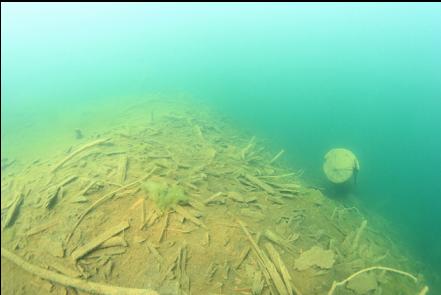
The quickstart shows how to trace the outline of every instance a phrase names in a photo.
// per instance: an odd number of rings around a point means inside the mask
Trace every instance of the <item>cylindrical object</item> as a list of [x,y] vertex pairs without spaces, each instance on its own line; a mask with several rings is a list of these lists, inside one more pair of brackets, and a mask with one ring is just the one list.
[[359,168],[359,163],[355,155],[349,150],[342,148],[336,148],[330,150],[324,157],[325,161],[323,165],[323,170],[328,180],[334,183],[338,184],[346,182],[355,175],[354,174],[358,172]]

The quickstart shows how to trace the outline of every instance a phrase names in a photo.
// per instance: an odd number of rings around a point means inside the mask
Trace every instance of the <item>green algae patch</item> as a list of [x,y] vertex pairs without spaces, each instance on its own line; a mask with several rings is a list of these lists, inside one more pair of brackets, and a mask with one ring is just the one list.
[[186,204],[189,198],[186,194],[183,189],[176,185],[171,185],[164,181],[157,179],[147,181],[142,185],[143,189],[148,195],[149,198],[156,204],[159,209],[164,210],[171,207],[175,206],[177,204]]

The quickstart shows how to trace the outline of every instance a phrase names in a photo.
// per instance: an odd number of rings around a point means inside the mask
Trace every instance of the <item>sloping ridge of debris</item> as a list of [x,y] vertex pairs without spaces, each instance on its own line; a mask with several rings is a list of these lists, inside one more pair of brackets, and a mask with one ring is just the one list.
[[[105,294],[113,294],[113,286],[129,294],[134,289],[163,294],[332,294],[336,288],[344,288],[348,292],[360,293],[381,288],[384,295],[399,289],[405,294],[416,294],[419,289],[427,293],[423,278],[396,269],[410,269],[415,274],[418,269],[404,253],[402,248],[375,227],[375,217],[363,215],[357,207],[342,205],[324,196],[320,190],[305,185],[300,172],[284,164],[285,149],[274,150],[270,143],[239,131],[224,118],[199,105],[172,102],[161,99],[122,108],[109,130],[93,135],[78,129],[73,131],[75,141],[67,152],[45,159],[38,159],[21,168],[16,165],[2,165],[2,257],[31,273],[33,279],[15,278],[2,285],[2,293],[12,292],[18,288],[25,293],[42,294],[53,292],[70,292],[74,289],[97,293],[82,284],[104,286]],[[1,275],[12,278],[18,270],[11,263],[1,262],[10,269]]]

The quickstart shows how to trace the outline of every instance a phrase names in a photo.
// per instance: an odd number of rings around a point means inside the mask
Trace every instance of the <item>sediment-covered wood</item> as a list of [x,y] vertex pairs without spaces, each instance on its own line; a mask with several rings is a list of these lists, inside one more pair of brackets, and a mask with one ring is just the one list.
[[97,283],[89,281],[71,277],[53,272],[34,265],[26,261],[8,250],[1,248],[1,256],[6,259],[14,263],[18,266],[30,273],[35,275],[43,279],[65,286],[70,287],[93,294],[114,295],[159,295],[156,291],[149,289],[143,289],[127,288]]

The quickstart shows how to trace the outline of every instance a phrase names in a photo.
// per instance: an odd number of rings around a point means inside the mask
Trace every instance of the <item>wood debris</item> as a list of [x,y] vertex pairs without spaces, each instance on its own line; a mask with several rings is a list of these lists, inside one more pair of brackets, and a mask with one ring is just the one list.
[[70,277],[80,277],[81,275],[82,274],[75,270],[65,266],[63,264],[54,261],[50,263],[50,267],[55,270],[61,273]]
[[107,138],[105,139],[100,139],[87,144],[79,148],[73,152],[71,153],[57,164],[52,168],[52,172],[54,172],[56,171],[68,161],[78,154],[84,151],[97,145],[102,144],[109,141],[110,139],[111,138]]
[[108,239],[101,244],[100,243],[99,248],[117,247],[119,246],[123,247],[127,247],[128,245],[126,241],[123,237],[117,236],[115,236]]
[[268,285],[273,287],[274,290],[272,291],[274,294],[289,295],[289,292],[286,285],[284,283],[282,278],[278,272],[277,272],[276,268],[265,253],[260,248],[257,244],[252,238],[245,226],[239,219],[238,222],[253,247],[253,249],[265,278]]
[[75,199],[71,200],[71,203],[85,203],[89,201],[85,196],[79,196]]
[[206,272],[206,276],[205,276],[207,281],[210,282],[213,280],[213,277],[215,273],[216,273],[218,269],[218,265],[217,264],[212,262],[208,267],[207,271]]
[[75,278],[56,273],[31,264],[6,249],[2,248],[1,251],[1,256],[9,260],[25,270],[43,279],[59,284],[94,294],[106,294],[110,295],[114,294],[149,295],[159,295],[156,291],[148,289],[144,289],[126,288],[96,283]]
[[[141,220],[141,223],[139,229],[142,230],[146,224],[146,207],[144,198],[142,198],[135,203],[138,203],[140,201]],[[131,206],[133,208],[135,204]]]
[[284,151],[283,149],[278,153],[271,159],[269,163],[271,164],[273,163],[283,155]]
[[255,136],[253,136],[247,145],[243,150],[242,148],[241,155],[241,159],[244,160],[245,160],[246,156],[250,149],[254,147],[255,143]]
[[53,187],[48,191],[50,191],[47,197],[45,202],[44,207],[48,209],[52,209],[56,202],[60,194],[61,188],[63,187],[59,186],[57,187]]
[[317,246],[313,246],[312,248],[302,253],[300,257],[295,261],[295,268],[299,270],[304,270],[312,266],[316,266],[323,269],[328,269],[332,267],[335,261],[335,253],[331,250],[325,250],[322,248]]
[[277,251],[270,243],[266,243],[265,246],[272,261],[281,275],[286,286],[289,294],[291,295],[294,293],[291,291],[295,291],[295,294],[300,295],[302,294],[299,290],[294,284],[290,274],[289,275],[288,269],[282,260],[279,253]]
[[185,218],[197,225],[206,229],[207,229],[207,226],[201,221],[190,213],[183,207],[179,205],[178,204],[175,208],[176,212]]
[[242,251],[239,256],[238,262],[236,264],[235,269],[238,269],[240,267],[247,257],[249,253],[251,250],[251,248],[249,247],[245,247]]
[[186,270],[187,264],[187,246],[185,245],[179,248],[177,260],[176,274],[179,284],[179,288],[186,293],[190,293],[190,279],[188,275]]
[[126,253],[127,249],[124,247],[110,247],[106,248],[97,248],[88,253],[86,257],[89,258],[94,258],[107,257],[116,255],[120,255]]
[[25,235],[28,237],[35,235],[44,231],[58,224],[60,222],[56,221],[51,221],[51,222],[43,224],[39,226],[37,226],[27,231]]
[[75,261],[79,259],[102,244],[105,241],[122,231],[128,228],[129,226],[128,222],[125,221],[111,228],[110,228],[86,244],[78,248],[73,252],[72,252],[71,256],[73,259]]
[[261,221],[265,219],[267,217],[261,212],[253,209],[247,208],[242,208],[240,211],[240,215],[243,216],[251,218],[257,221]]
[[290,240],[286,240],[276,233],[268,229],[264,231],[264,235],[267,239],[276,244],[291,252],[291,253],[295,253],[295,251],[292,244],[291,243],[296,240],[298,239],[299,235],[293,235]]
[[25,196],[24,195],[22,192],[20,192],[15,199],[11,206],[8,210],[5,220],[3,224],[3,228],[6,228],[12,226],[15,222],[17,218],[20,208],[23,202]]
[[245,204],[251,203],[257,201],[257,198],[254,196],[248,197],[244,197],[240,194],[236,192],[229,192],[227,195],[229,199],[230,199],[236,202],[241,203],[247,203]]
[[144,198],[139,198],[138,200],[133,203],[133,205],[128,209],[131,210],[132,210],[139,206],[143,204],[144,200]]
[[72,230],[68,235],[66,239],[66,244],[68,243],[74,232],[78,226],[82,221],[86,215],[99,205],[113,197],[115,194],[126,189],[143,181],[149,177],[155,170],[155,168],[153,168],[149,174],[142,178],[133,182],[123,186],[107,194],[106,194],[92,204],[92,205],[85,209],[78,219],[74,226]]
[[251,291],[252,295],[257,295],[261,294],[264,286],[264,279],[263,281],[262,275],[260,271],[256,271],[253,280],[252,288]]
[[217,199],[217,198],[223,194],[222,192],[218,192],[214,194],[202,202],[206,205],[211,204],[209,203],[214,203]]
[[125,182],[127,175],[128,159],[127,155],[124,155],[121,159],[119,166],[119,181],[122,185]]
[[165,217],[163,223],[163,224],[159,237],[158,242],[161,242],[163,238],[167,228],[168,224],[169,216],[170,212],[166,212],[168,213],[165,213]]
[[148,241],[145,242],[145,243],[147,247],[150,252],[160,264],[161,265],[163,263],[164,259],[160,253],[158,251],[154,245]]
[[272,195],[274,195],[276,192],[271,186],[267,184],[263,181],[256,177],[249,174],[243,174],[242,176],[251,183],[255,186],[263,190]]
[[360,226],[357,231],[354,239],[352,243],[351,252],[354,252],[358,247],[359,242],[361,235],[362,234],[364,230],[367,225],[367,220],[363,220]]

